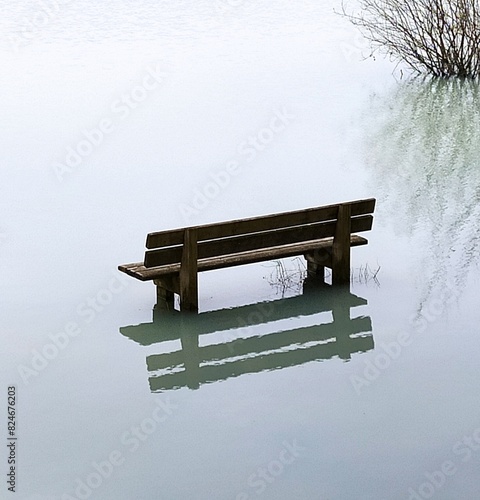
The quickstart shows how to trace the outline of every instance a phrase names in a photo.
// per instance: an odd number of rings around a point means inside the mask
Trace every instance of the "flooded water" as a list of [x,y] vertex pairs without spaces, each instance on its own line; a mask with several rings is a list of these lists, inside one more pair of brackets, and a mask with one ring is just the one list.
[[[354,29],[333,11],[340,5],[329,1],[208,0],[105,2],[56,0],[8,2],[0,1],[1,116],[0,225],[1,379],[4,402],[0,418],[3,444],[1,499],[11,496],[9,480],[15,484],[15,497],[24,500],[118,499],[213,500],[279,499],[360,500],[477,499],[480,491],[479,309],[480,93],[476,83],[412,78],[388,60],[362,60],[369,50]],[[323,205],[368,197],[377,198],[373,230],[367,234],[369,245],[352,249],[351,291],[302,287],[300,261],[286,260],[287,278],[273,262],[200,274],[200,314],[194,317],[154,310],[155,288],[117,272],[118,264],[141,260],[147,232]],[[8,387],[15,387],[15,417],[8,421]],[[9,448],[8,423],[15,424],[15,445]],[[14,476],[6,464],[14,456]]]

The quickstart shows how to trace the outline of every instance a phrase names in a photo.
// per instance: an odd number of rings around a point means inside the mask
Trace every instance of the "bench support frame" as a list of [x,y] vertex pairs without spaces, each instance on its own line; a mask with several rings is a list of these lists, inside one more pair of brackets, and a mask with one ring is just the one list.
[[332,285],[345,285],[350,283],[350,245],[351,223],[351,209],[349,205],[341,204],[338,208],[338,214],[337,221],[332,249]]
[[194,312],[198,310],[198,259],[197,232],[197,228],[186,228],[184,234],[184,240],[180,271],[179,276],[180,298],[181,310],[186,310]]

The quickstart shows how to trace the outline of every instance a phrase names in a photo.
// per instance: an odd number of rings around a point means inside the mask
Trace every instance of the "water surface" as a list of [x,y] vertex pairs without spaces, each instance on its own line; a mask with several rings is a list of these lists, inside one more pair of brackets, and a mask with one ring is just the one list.
[[[355,31],[333,12],[336,2],[197,1],[59,2],[0,2],[2,37],[0,56],[2,62],[0,224],[2,337],[0,375],[3,388],[15,383],[18,393],[18,498],[27,500],[104,499],[366,499],[477,499],[479,490],[478,311],[479,102],[477,84],[402,79],[388,60],[361,60],[366,47]],[[151,231],[297,209],[371,196],[378,199],[369,245],[353,249],[351,307],[344,308],[345,293],[327,289],[312,299],[302,289],[275,286],[275,267],[267,263],[205,273],[200,276],[200,314],[197,321],[154,315],[154,287],[119,274],[116,265],[141,259],[145,235]],[[279,114],[285,127],[272,136],[264,131]],[[221,186],[218,180],[233,162],[236,170]],[[377,284],[364,269],[379,271]],[[269,137],[256,148],[249,140]],[[443,467],[450,475],[430,476]],[[297,262],[285,263],[296,274]]]

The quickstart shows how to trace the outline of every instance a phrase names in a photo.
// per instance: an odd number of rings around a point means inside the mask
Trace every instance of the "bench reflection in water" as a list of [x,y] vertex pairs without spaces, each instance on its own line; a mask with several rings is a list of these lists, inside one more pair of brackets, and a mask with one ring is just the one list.
[[[345,290],[332,289],[327,285],[319,289],[315,288],[302,295],[244,306],[195,314],[181,314],[177,311],[154,310],[153,322],[120,328],[120,333],[144,346],[159,344],[159,350],[168,351],[146,357],[151,392],[159,392],[186,387],[194,390],[204,384],[223,380],[245,374],[296,366],[312,361],[324,360],[336,357],[346,361],[350,359],[352,354],[370,351],[374,346],[371,319],[367,316],[359,316],[351,319],[351,308],[367,305],[367,301]],[[176,341],[173,350],[171,341]]]

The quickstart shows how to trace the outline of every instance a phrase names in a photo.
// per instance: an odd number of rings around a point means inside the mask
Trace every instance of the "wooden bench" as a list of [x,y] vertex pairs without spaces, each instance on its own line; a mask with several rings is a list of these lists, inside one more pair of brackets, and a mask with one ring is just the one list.
[[296,211],[151,233],[147,236],[144,262],[120,265],[118,269],[142,281],[153,280],[157,288],[157,304],[164,303],[166,308],[173,308],[174,293],[180,295],[180,310],[198,311],[198,272],[300,255],[306,256],[308,274],[324,281],[324,268],[332,268],[332,285],[350,284],[350,247],[367,244],[368,240],[355,234],[372,229],[375,198]]

